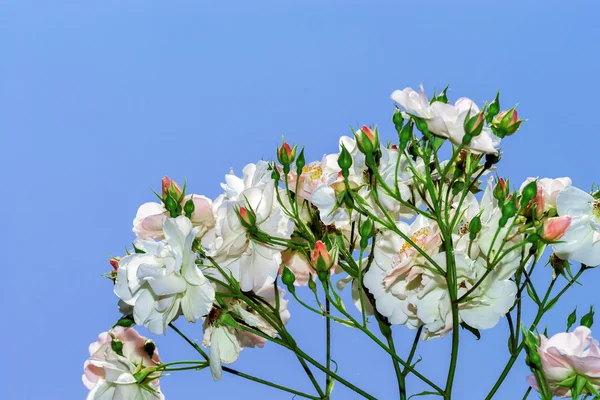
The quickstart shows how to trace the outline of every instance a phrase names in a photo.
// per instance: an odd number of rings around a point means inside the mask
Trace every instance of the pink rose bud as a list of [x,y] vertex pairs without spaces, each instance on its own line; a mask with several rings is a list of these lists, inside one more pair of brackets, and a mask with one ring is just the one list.
[[296,146],[292,147],[286,142],[284,142],[281,147],[277,148],[277,156],[278,160],[284,167],[288,167],[294,160],[296,156]]
[[114,271],[117,271],[119,267],[119,261],[116,259],[110,259],[109,262],[112,267],[113,267]]
[[560,239],[566,232],[569,228],[571,224],[572,216],[562,216],[560,217],[555,217],[547,219],[544,223],[543,228],[542,238],[549,241],[555,241]]
[[312,257],[312,261],[315,268],[318,272],[326,272],[332,268],[334,263],[332,258],[323,242],[319,240],[316,242]]
[[355,136],[358,147],[361,152],[365,154],[371,154],[376,151],[379,147],[379,140],[377,132],[372,130],[366,126],[362,126],[361,129],[355,132]]
[[465,119],[464,126],[465,133],[472,136],[478,136],[482,131],[484,124],[483,113],[479,113],[469,119]]
[[251,211],[247,210],[245,207],[241,207],[238,212],[240,220],[244,226],[244,227],[249,228],[254,226],[256,222],[256,218],[255,214]]
[[516,132],[519,128],[523,120],[519,120],[517,110],[514,108],[508,111],[504,111],[499,114],[493,119],[492,124],[496,129],[500,137],[509,136]]
[[182,190],[177,183],[173,181],[167,176],[166,176],[162,178],[162,195],[163,199],[165,198],[166,194],[170,191],[175,194],[176,197],[179,197],[180,194],[181,196]]

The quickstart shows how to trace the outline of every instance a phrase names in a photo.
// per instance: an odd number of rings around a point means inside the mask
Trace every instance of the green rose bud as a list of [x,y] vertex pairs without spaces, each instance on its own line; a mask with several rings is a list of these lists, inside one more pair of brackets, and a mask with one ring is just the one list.
[[590,306],[590,311],[582,317],[580,321],[580,325],[590,328],[592,327],[594,320],[594,311],[592,306]]
[[362,126],[359,130],[354,132],[357,146],[361,152],[367,155],[372,154],[379,149],[380,145],[377,129],[373,130],[366,126]]
[[576,321],[577,316],[576,313],[577,308],[575,308],[573,312],[568,316],[567,321],[567,326],[566,331],[568,332],[571,327],[573,326]]
[[272,170],[271,175],[271,179],[277,182],[280,180],[281,176],[278,169],[275,165],[273,165],[271,166]]
[[288,288],[294,284],[296,278],[292,271],[284,264],[282,273],[281,278],[282,281]]
[[487,109],[487,113],[486,118],[487,122],[489,122],[498,114],[500,110],[499,95],[500,92],[498,91],[495,98],[489,105]]
[[526,205],[531,201],[537,196],[537,181],[532,181],[525,186],[522,191],[521,199],[523,204]]
[[401,131],[404,119],[402,116],[402,114],[401,110],[397,109],[396,109],[393,115],[392,120],[397,131],[399,132]]
[[111,334],[112,339],[111,344],[111,348],[114,352],[120,356],[123,356],[123,342],[115,337]]
[[277,149],[277,158],[279,162],[282,166],[287,167],[294,161],[296,154],[296,145],[292,148],[287,142],[283,142],[282,146]]
[[367,238],[367,239],[373,236],[374,232],[374,225],[372,220],[368,218],[367,218],[362,221],[359,231],[361,236],[362,237]]
[[517,209],[516,196],[512,195],[508,201],[506,202],[502,208],[502,216],[506,216],[508,218],[514,217],[517,213]]
[[338,157],[338,164],[342,171],[343,178],[347,178],[349,175],[349,169],[352,165],[352,157],[344,145],[342,145],[342,149],[340,154]]
[[[479,113],[474,116],[469,118],[465,118],[464,125],[464,129],[466,134],[470,135],[471,137],[478,136],[482,131],[484,124],[483,113]],[[471,142],[470,138],[468,143],[464,143],[464,139],[462,144],[467,144]]]
[[296,161],[297,174],[299,175],[301,174],[304,167],[306,165],[305,160],[304,152],[304,148],[303,147]]
[[170,214],[171,217],[173,218],[177,217],[177,209],[179,205],[175,199],[169,194],[168,194],[165,200],[165,207]]
[[187,200],[184,206],[184,211],[186,216],[191,217],[195,209],[195,205],[193,199],[189,198],[191,199]]
[[311,291],[316,294],[317,290],[317,286],[312,277],[312,275],[309,275],[308,286]]
[[118,320],[113,327],[120,326],[126,328],[130,327],[136,324],[132,316],[124,316]]
[[425,136],[429,137],[430,135],[428,127],[426,122],[424,119],[416,117],[413,117],[413,119],[418,130],[422,132]]
[[473,218],[469,224],[469,228],[470,238],[474,240],[477,234],[481,231],[482,225],[481,220],[479,215],[478,215]]
[[404,150],[412,137],[413,124],[409,123],[407,123],[402,129],[399,134],[400,148],[400,150]]

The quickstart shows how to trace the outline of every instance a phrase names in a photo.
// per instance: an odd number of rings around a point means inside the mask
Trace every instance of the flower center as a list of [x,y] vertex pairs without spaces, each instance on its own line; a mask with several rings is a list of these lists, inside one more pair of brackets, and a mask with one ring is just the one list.
[[[414,232],[412,236],[410,237],[411,241],[418,245],[419,245],[422,240],[426,238],[429,234],[429,228],[425,227],[426,228],[421,228]],[[405,251],[409,248],[413,246],[411,245],[408,241],[403,244],[401,251]]]
[[469,233],[469,224],[465,223],[463,223],[460,227],[458,231],[458,233],[460,236],[464,236],[465,234]]
[[600,200],[595,200],[592,204],[592,213],[593,213],[595,217],[600,218]]
[[307,166],[303,167],[302,172],[304,174],[309,174],[309,178],[312,180],[316,180],[321,178],[323,172],[321,166],[319,165],[314,165],[312,166]]

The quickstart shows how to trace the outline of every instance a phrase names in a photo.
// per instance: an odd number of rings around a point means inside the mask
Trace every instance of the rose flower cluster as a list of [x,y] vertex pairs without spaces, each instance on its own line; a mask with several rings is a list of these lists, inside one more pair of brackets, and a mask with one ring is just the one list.
[[[509,354],[516,359],[523,350],[533,374],[526,380],[546,399],[558,396],[598,395],[600,352],[590,333],[592,310],[572,333],[560,333],[550,338],[535,332],[541,319],[582,274],[600,263],[600,192],[586,192],[572,185],[571,178],[529,178],[517,187],[497,175],[502,143],[518,131],[522,123],[515,108],[501,112],[499,97],[481,107],[464,97],[451,104],[445,91],[430,97],[408,88],[390,94],[396,106],[392,119],[397,141],[383,143],[377,126],[361,126],[339,139],[338,151],[312,163],[305,160],[304,150],[284,142],[277,150],[276,161],[247,164],[239,176],[231,172],[225,176],[221,195],[214,199],[187,192],[187,187],[165,177],[156,201],[141,204],[133,221],[135,238],[128,252],[110,260],[113,270],[108,272],[122,317],[91,346],[82,381],[90,390],[88,399],[163,399],[159,381],[175,371],[208,368],[216,381],[226,372],[306,398],[327,399],[337,382],[365,398],[376,398],[337,374],[330,361],[330,324],[339,323],[360,330],[391,356],[397,374],[400,399],[407,399],[404,377],[412,373],[445,399],[450,399],[458,353],[459,326],[479,336],[506,318],[510,326]],[[268,341],[295,354],[310,379],[316,396],[291,389],[231,369],[243,348],[263,347]],[[396,354],[390,329],[400,324],[416,332],[414,350],[420,341],[452,336],[449,372],[445,385],[434,383],[419,371],[411,357],[405,360]],[[288,330],[290,299],[321,317],[326,323],[327,361],[324,365],[303,351]],[[158,335],[175,334],[187,341],[201,360],[161,362],[154,342],[137,334],[134,324]],[[530,278],[547,249],[551,250],[552,284],[544,295]],[[204,333],[201,342],[189,339],[179,327],[182,320],[201,323]],[[537,320],[527,327],[521,319],[521,302],[529,300],[538,307]],[[325,386],[315,380],[310,368],[322,371],[327,379]],[[554,289],[560,279],[566,280],[565,289],[556,295]],[[355,307],[346,308],[342,296],[350,296]],[[576,275],[571,271],[571,261],[582,265]],[[502,377],[490,393],[492,397],[503,381]]]

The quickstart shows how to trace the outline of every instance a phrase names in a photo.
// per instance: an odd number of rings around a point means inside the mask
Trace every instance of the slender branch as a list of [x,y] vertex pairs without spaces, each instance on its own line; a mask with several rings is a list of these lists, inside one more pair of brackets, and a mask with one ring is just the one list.
[[[444,391],[437,385],[420,373],[414,368],[409,365],[405,361],[392,351],[378,338],[371,331],[364,327],[346,311],[343,307],[339,305],[334,302],[331,303],[336,307],[337,310],[354,323],[354,325],[371,339],[394,359],[407,369],[411,373],[412,373],[435,390],[441,394]],[[325,294],[329,297],[329,292]]]
[[[223,366],[222,370],[234,375],[268,386],[290,393],[309,399],[318,400],[324,397],[317,397],[279,385],[253,376],[243,373],[229,367]],[[190,339],[173,324],[171,323],[168,325],[208,361],[209,359],[208,355],[194,342]],[[196,369],[200,367],[197,365],[195,366],[176,368],[171,368],[165,370],[167,371],[171,371],[191,369]],[[206,367],[205,363],[202,367]],[[173,363],[169,364],[173,366]]]
[[[405,376],[401,371],[399,363],[392,356],[392,361],[393,363],[398,385],[399,395],[400,400],[406,400],[407,396],[406,389]],[[380,321],[379,323],[381,332],[387,340],[390,351],[397,355],[396,351],[392,333],[390,327],[386,322]]]
[[268,386],[299,396],[309,399],[318,400],[323,397],[318,397],[314,396],[298,391],[270,382],[264,380],[244,373],[238,371],[228,367],[223,366],[222,370],[234,375]]
[[[331,320],[328,318],[325,319],[326,331],[326,368],[331,371]],[[332,384],[330,375],[326,375],[326,392],[329,396],[330,388]],[[328,296],[325,302],[326,312],[329,316],[330,312],[330,302]],[[328,287],[329,283],[329,282],[325,283]],[[327,286],[326,290],[328,290]]]
[[[420,341],[420,337],[423,329],[423,325],[421,325],[416,332],[412,347],[408,358],[407,359],[407,364],[411,365],[413,359],[416,352],[416,350]],[[408,373],[408,372],[406,368],[404,368],[402,373],[405,377]]]
[[[577,280],[585,270],[587,268],[582,265],[578,272],[553,299],[546,303],[553,286],[554,280],[550,286],[544,298],[544,299],[538,307],[538,311],[534,320],[529,329],[530,330],[534,330],[546,312],[548,311],[547,304],[555,303]],[[491,400],[500,387],[507,376],[525,345],[522,341],[512,356],[509,359],[504,369],[485,399],[486,400]]]

